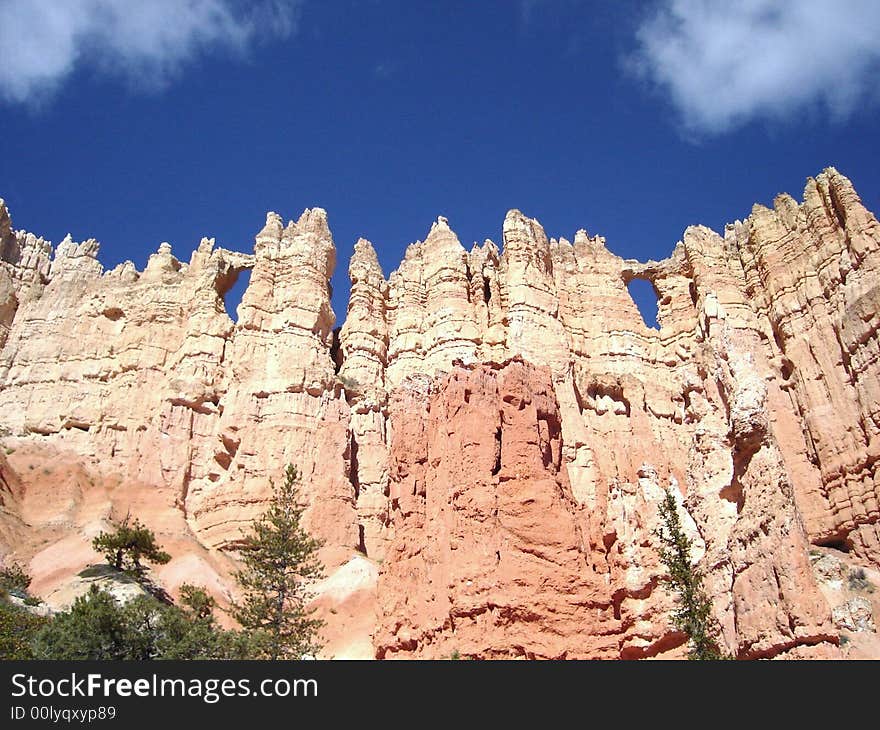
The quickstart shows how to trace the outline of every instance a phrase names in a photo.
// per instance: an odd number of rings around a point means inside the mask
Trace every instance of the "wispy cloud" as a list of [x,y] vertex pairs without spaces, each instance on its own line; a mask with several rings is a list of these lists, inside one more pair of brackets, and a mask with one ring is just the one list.
[[636,69],[669,96],[687,130],[699,133],[718,134],[755,119],[785,119],[811,109],[822,108],[836,119],[846,118],[863,102],[876,99],[880,88],[880,2],[874,0],[661,0],[657,9],[646,17],[637,30],[638,51],[634,60]]
[[393,77],[396,72],[396,64],[388,61],[383,61],[376,64],[373,68],[373,75],[375,79],[382,80],[387,80]]
[[541,0],[518,0],[518,20],[521,25],[525,27],[529,26],[532,22],[534,18],[534,15]]
[[144,2],[129,0],[0,0],[0,46],[3,50],[3,61],[0,65],[0,97],[9,102],[28,103],[48,99],[76,68],[88,67],[101,73],[125,78],[141,86],[161,87],[178,75],[186,65],[203,54],[220,51],[242,54],[259,41],[289,37],[296,29],[300,0],[262,0],[258,2],[242,2],[238,0],[151,0]]

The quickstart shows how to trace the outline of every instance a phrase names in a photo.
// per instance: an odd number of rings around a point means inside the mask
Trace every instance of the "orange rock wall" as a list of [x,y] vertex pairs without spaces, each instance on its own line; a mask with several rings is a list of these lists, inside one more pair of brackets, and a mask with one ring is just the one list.
[[[167,488],[193,535],[209,549],[228,549],[265,502],[268,481],[290,460],[304,472],[310,528],[326,541],[324,559],[333,570],[358,552],[379,565],[373,645],[377,656],[641,657],[681,653],[682,638],[667,627],[670,598],[660,584],[656,550],[657,506],[667,485],[680,495],[683,521],[693,536],[727,646],[741,657],[833,656],[837,639],[808,563],[809,543],[843,549],[867,565],[880,563],[875,463],[880,452],[877,344],[880,227],[845,177],[831,168],[808,182],[802,205],[785,195],[726,228],[723,236],[701,226],[689,227],[668,259],[643,263],[614,256],[601,237],[578,231],[572,241],[549,239],[538,222],[512,210],[504,221],[501,247],[489,240],[467,251],[442,217],[386,280],[371,243],[360,240],[349,266],[352,293],[344,326],[335,333],[328,285],[336,254],[324,211],[314,209],[287,225],[270,213],[250,255],[227,251],[204,239],[186,265],[163,243],[142,273],[129,263],[105,273],[96,257],[97,241],[50,243],[14,228],[0,203],[0,419],[9,439],[66,450],[93,468]],[[626,289],[633,278],[649,279],[658,295],[660,329],[647,328]],[[224,310],[221,297],[244,268],[253,272],[234,324]]]

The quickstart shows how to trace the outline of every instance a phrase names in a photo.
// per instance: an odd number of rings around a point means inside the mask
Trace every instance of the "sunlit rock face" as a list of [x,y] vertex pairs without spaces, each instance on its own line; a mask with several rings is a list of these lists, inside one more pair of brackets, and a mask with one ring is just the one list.
[[[296,222],[270,212],[250,254],[226,250],[205,238],[185,263],[163,242],[141,272],[130,262],[104,272],[95,241],[51,243],[14,228],[5,204],[0,204],[0,419],[10,461],[0,463],[0,548],[43,569],[37,541],[83,543],[98,523],[127,504],[144,503],[169,534],[188,575],[204,570],[218,594],[228,586],[235,545],[289,462],[302,472],[307,525],[321,540],[329,577],[319,587],[333,645],[344,655],[391,657],[640,657],[684,655],[684,637],[669,627],[671,603],[657,555],[658,504],[670,487],[703,570],[726,648],[741,657],[835,657],[839,634],[810,564],[811,545],[868,568],[880,566],[878,524],[880,227],[843,175],[830,168],[807,183],[802,204],[785,195],[718,232],[690,226],[668,259],[643,263],[613,255],[602,238],[580,230],[570,240],[549,238],[539,223],[514,209],[504,219],[499,246],[488,240],[467,250],[442,216],[386,278],[372,243],[359,239],[347,269],[353,286],[344,325],[336,331],[328,284],[337,256],[324,210],[306,210]],[[58,496],[57,520],[33,506],[55,499],[21,454],[57,454],[114,491],[99,501],[81,480]],[[658,296],[658,328],[647,327],[626,288],[633,279],[649,280]],[[252,273],[234,323],[225,310],[223,296],[244,269]],[[87,515],[72,504],[106,506]]]

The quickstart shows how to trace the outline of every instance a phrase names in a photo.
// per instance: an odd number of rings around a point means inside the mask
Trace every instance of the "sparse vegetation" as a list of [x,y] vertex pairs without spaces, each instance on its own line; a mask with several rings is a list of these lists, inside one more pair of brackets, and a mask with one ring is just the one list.
[[682,528],[675,498],[668,487],[660,505],[661,527],[656,533],[661,543],[659,550],[660,559],[669,573],[663,579],[676,596],[676,608],[672,615],[672,624],[688,636],[688,658],[695,660],[719,660],[732,658],[721,650],[719,645],[720,629],[712,613],[712,605],[704,590],[702,573],[691,561],[692,542]]
[[226,631],[216,622],[216,601],[200,586],[182,585],[177,606],[149,579],[142,561],[165,564],[171,557],[159,547],[153,532],[136,519],[126,518],[109,532],[102,532],[93,540],[93,548],[105,555],[108,564],[88,566],[79,576],[141,584],[148,592],[123,603],[95,584],[67,610],[50,617],[37,616],[26,608],[40,602],[26,593],[32,579],[22,567],[13,563],[0,570],[0,659],[115,660],[189,659],[291,659],[315,655],[321,647],[318,634],[323,624],[308,607],[308,582],[324,575],[316,552],[322,544],[308,535],[301,525],[303,508],[298,501],[299,474],[292,465],[286,467],[284,484],[273,488],[273,498],[266,512],[255,522],[242,547],[243,568],[237,575],[244,598],[231,611],[243,629]]
[[341,376],[337,376],[338,381],[342,384],[346,391],[356,394],[361,392],[361,385],[358,380],[352,377],[339,375]]
[[865,592],[870,594],[874,592],[874,586],[868,579],[864,569],[862,568],[855,568],[850,571],[848,578],[848,585],[851,590]]
[[27,597],[27,592],[31,582],[31,577],[23,567],[18,563],[14,562],[0,569],[0,589],[23,598]]

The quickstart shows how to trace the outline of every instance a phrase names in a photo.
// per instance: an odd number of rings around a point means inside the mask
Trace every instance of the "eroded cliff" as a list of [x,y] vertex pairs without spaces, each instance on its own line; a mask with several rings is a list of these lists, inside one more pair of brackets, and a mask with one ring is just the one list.
[[[878,372],[880,227],[845,177],[831,168],[808,182],[802,205],[785,195],[718,234],[704,227],[689,227],[668,260],[642,263],[614,256],[601,237],[578,231],[572,241],[549,239],[538,222],[512,210],[504,221],[501,242],[464,247],[442,217],[386,280],[371,243],[359,240],[349,266],[352,290],[344,326],[335,334],[328,284],[336,255],[325,212],[314,208],[288,224],[270,212],[250,255],[222,249],[206,238],[185,264],[163,243],[142,273],[129,263],[103,272],[96,241],[50,243],[14,228],[0,202],[0,407],[7,449],[49,450],[118,485],[99,522],[148,489],[185,533],[194,550],[221,566],[287,461],[304,473],[308,526],[326,542],[331,631],[358,635],[336,643],[379,656],[641,657],[680,654],[683,638],[668,628],[669,596],[661,584],[655,537],[658,504],[667,485],[681,498],[681,514],[696,543],[727,646],[741,657],[835,656],[839,640],[828,599],[811,570],[810,550],[830,548],[869,568],[880,564],[877,458],[880,454]],[[659,298],[658,329],[646,327],[626,287],[635,277],[650,281]],[[234,323],[223,308],[223,295],[245,268],[253,272]],[[36,527],[6,527],[17,552],[39,565],[42,554],[16,532]],[[356,609],[336,611],[349,598]]]

